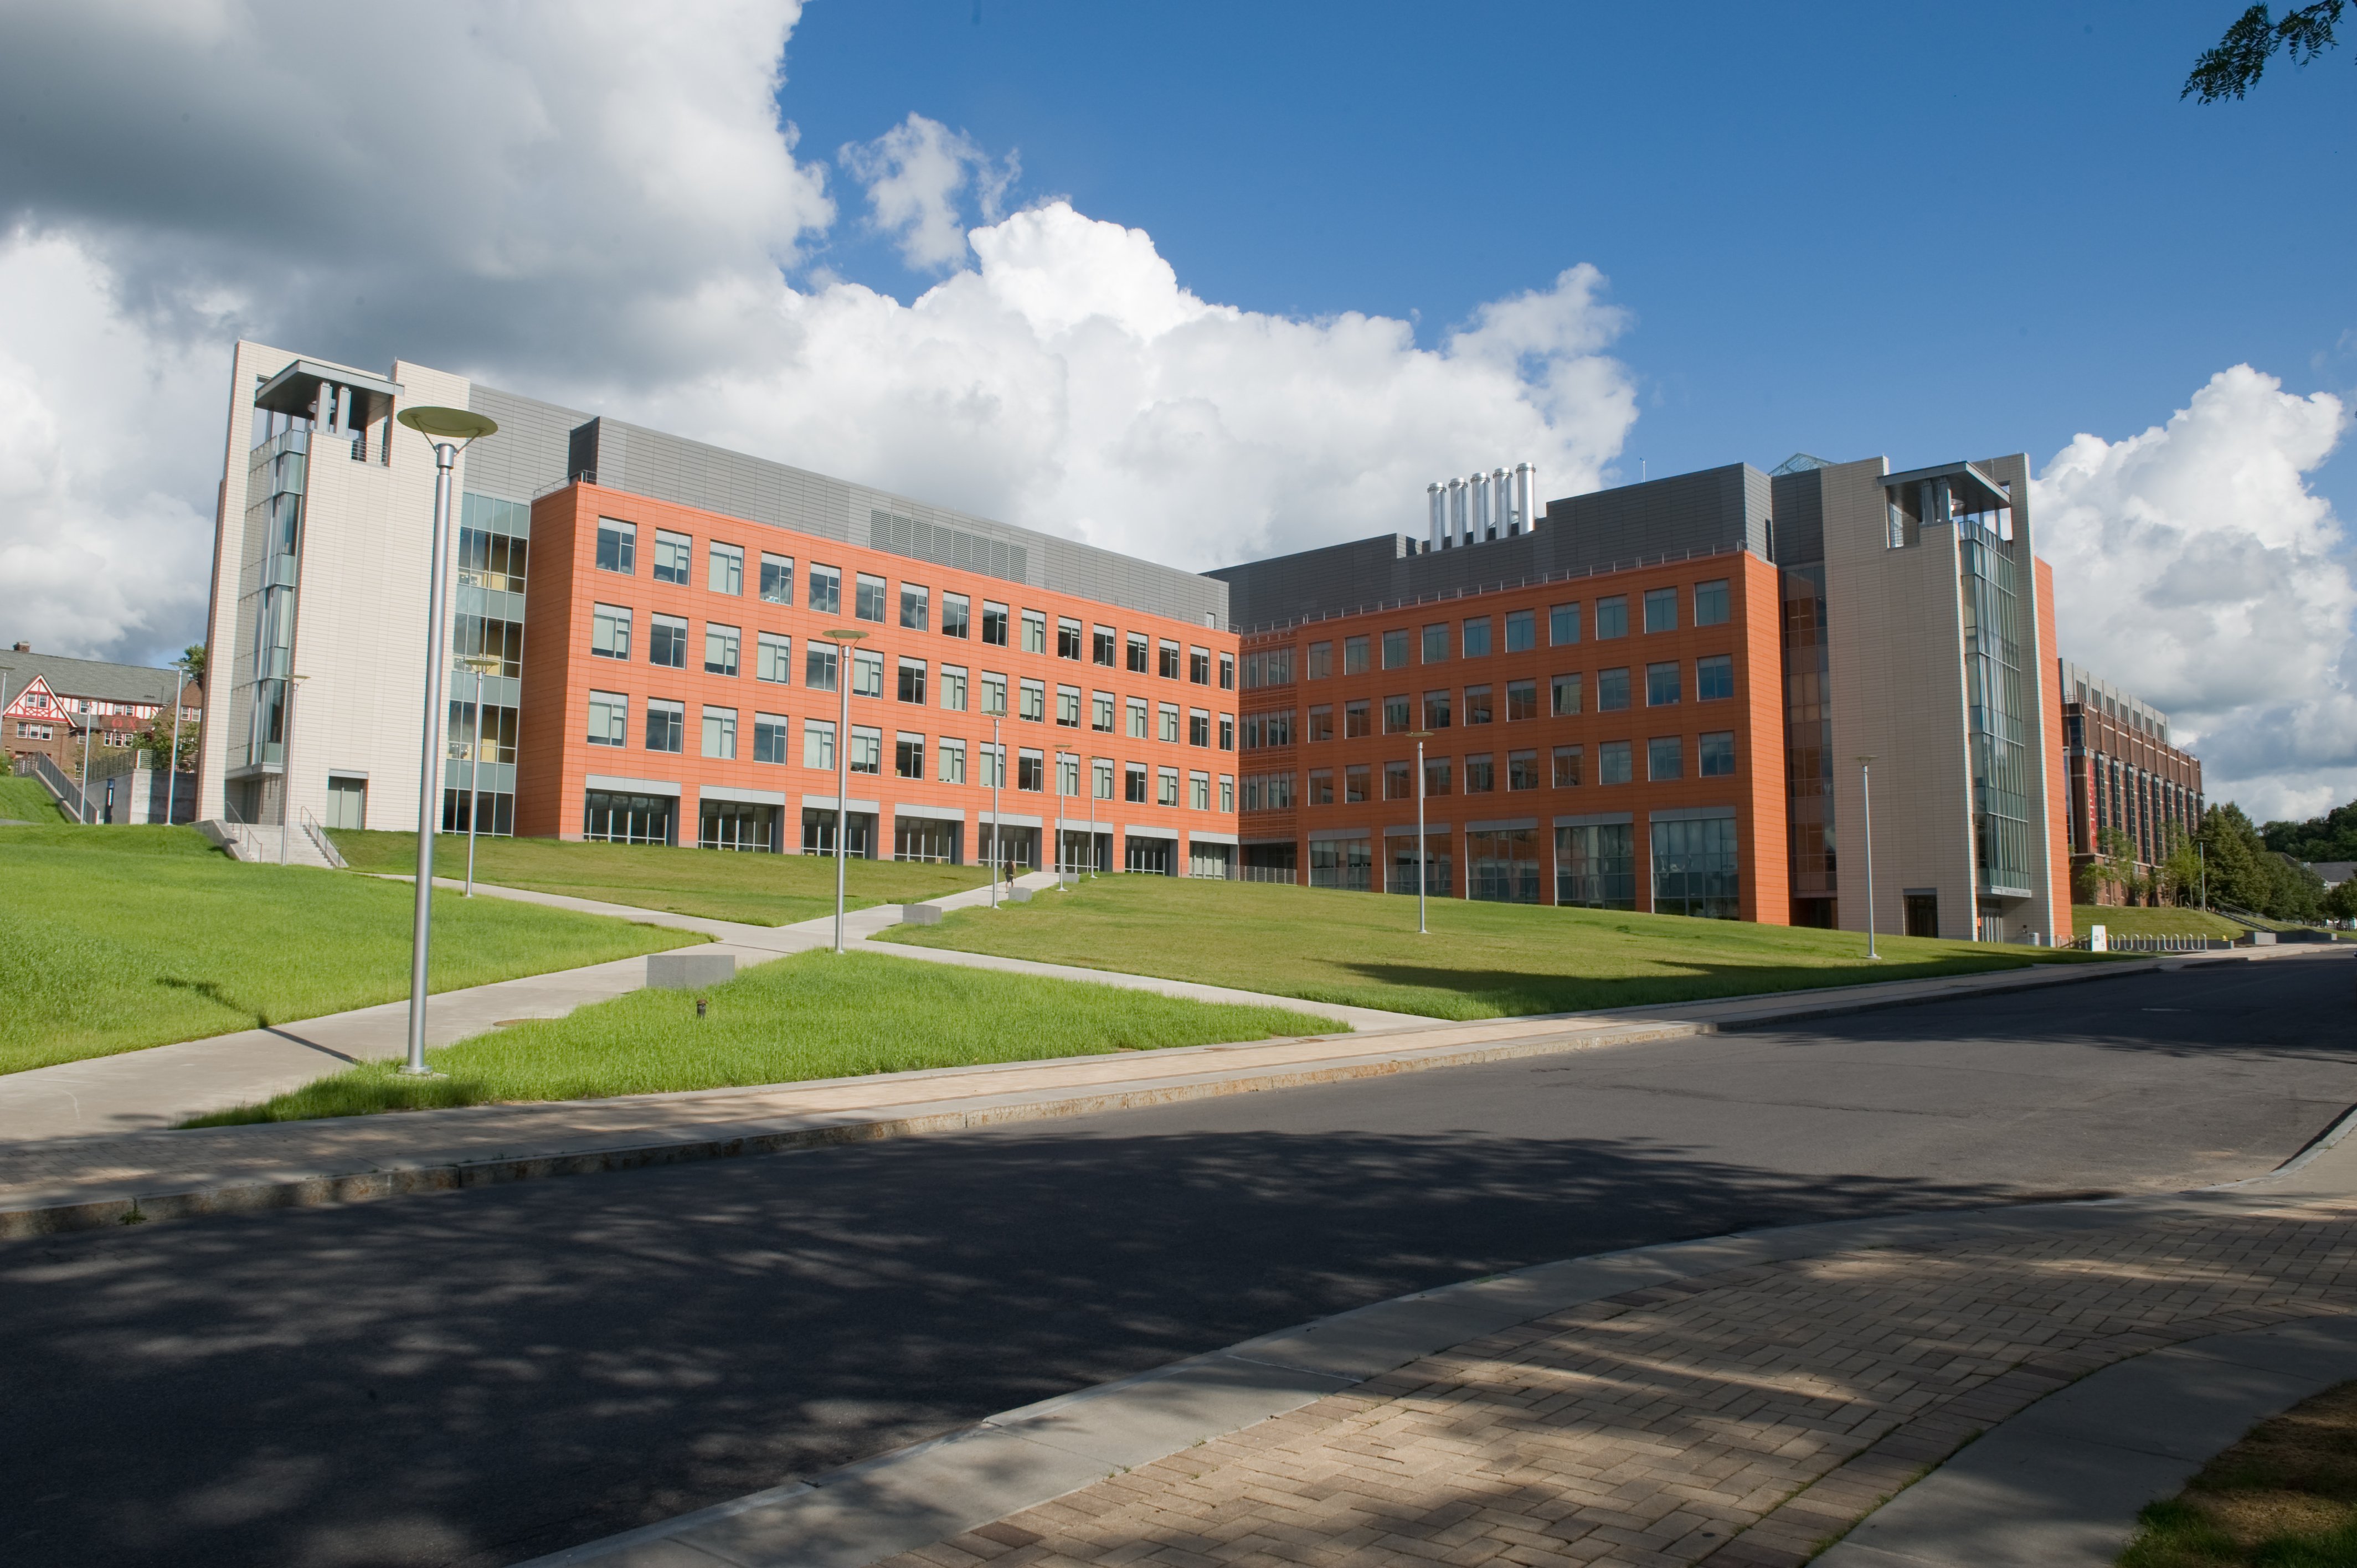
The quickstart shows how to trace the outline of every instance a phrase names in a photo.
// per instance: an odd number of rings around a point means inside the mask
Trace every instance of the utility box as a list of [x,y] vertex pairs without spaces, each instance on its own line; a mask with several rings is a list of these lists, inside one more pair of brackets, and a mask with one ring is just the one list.
[[651,988],[694,990],[724,984],[734,979],[735,957],[728,954],[715,954],[692,950],[650,954],[647,960],[647,985]]
[[2108,952],[2108,938],[2107,928],[2100,923],[2091,927],[2089,934],[2090,952]]
[[1006,901],[1014,903],[1027,903],[1032,900],[1033,889],[1016,886],[1011,886],[1006,889],[1005,896]]
[[2277,944],[2277,933],[2272,930],[2254,929],[2248,933],[2248,940],[2252,946],[2271,946]]
[[903,923],[920,926],[932,926],[942,924],[945,912],[943,908],[934,904],[920,903],[901,906],[901,918]]

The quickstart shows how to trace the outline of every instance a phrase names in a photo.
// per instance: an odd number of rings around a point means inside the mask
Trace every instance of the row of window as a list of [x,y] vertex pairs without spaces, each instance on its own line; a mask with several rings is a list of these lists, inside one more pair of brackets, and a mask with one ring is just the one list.
[[[1730,919],[1740,918],[1740,868],[1735,822],[1732,816],[1651,822],[1652,912]],[[1310,843],[1309,885],[1367,891],[1380,884],[1394,894],[1413,893],[1421,880],[1426,892],[1453,895],[1456,840],[1441,832],[1428,836],[1420,851],[1413,837],[1387,836],[1380,842],[1386,865],[1378,866],[1376,840],[1366,838]],[[1554,831],[1555,904],[1608,909],[1636,909],[1635,824],[1560,826]],[[1466,868],[1464,896],[1470,899],[1528,903],[1542,902],[1541,829],[1467,829],[1462,839]]]
[[[1501,717],[1509,723],[1541,717],[1539,682],[1534,679],[1504,682],[1501,715],[1497,689],[1490,684],[1469,685],[1458,691],[1440,688],[1422,694],[1420,714],[1415,700],[1405,693],[1381,698],[1382,734],[1488,725]],[[1336,739],[1334,704],[1309,705],[1297,727],[1295,709],[1244,714],[1242,745],[1246,751]],[[1649,709],[1679,704],[1686,689],[1683,664],[1674,660],[1649,664],[1643,671],[1645,704]],[[1711,702],[1733,698],[1732,656],[1719,655],[1695,660],[1693,689],[1696,702]],[[1624,667],[1598,671],[1593,692],[1595,712],[1626,711],[1633,704],[1632,671]],[[1553,676],[1548,683],[1546,714],[1557,717],[1581,714],[1587,693],[1584,672]],[[1341,703],[1340,738],[1360,738],[1374,732],[1376,701],[1370,699]]]
[[[1006,771],[1006,746],[896,730],[892,741],[891,775],[909,779],[926,779],[930,748],[935,782],[1043,790],[1046,754],[1035,748],[1016,748],[1017,769],[1011,780]],[[1099,757],[1089,759],[1090,794],[1099,800],[1179,806],[1181,769]],[[647,752],[677,754],[685,751],[687,705],[673,699],[646,699],[643,703],[641,745]],[[589,695],[587,740],[593,746],[621,747],[629,744],[630,697],[622,693],[593,692]],[[737,708],[705,705],[701,711],[701,754],[709,759],[734,760],[740,757],[741,713]],[[747,756],[756,763],[786,765],[791,759],[792,724],[789,715],[754,713]],[[805,719],[801,722],[802,767],[830,772],[836,770],[837,724],[834,720]],[[852,725],[845,766],[853,773],[881,775],[885,772],[885,731],[876,726]],[[1059,795],[1082,796],[1081,757],[1058,754]],[[1186,803],[1196,810],[1212,810],[1212,774],[1189,771]],[[1233,776],[1218,775],[1219,811],[1234,811]]]
[[[1544,757],[1536,748],[1505,752],[1501,773],[1497,754],[1426,759],[1425,793],[1428,799],[1461,791],[1467,794],[1576,788],[1587,782],[1585,746],[1556,746]],[[1246,775],[1243,780],[1243,810],[1289,810],[1295,803],[1296,774],[1289,772]],[[1645,742],[1646,777],[1649,782],[1676,781],[1689,777],[1686,736],[1660,736]],[[1736,749],[1733,731],[1708,732],[1695,737],[1692,757],[1695,778],[1731,777],[1735,771]],[[1597,746],[1593,783],[1609,785],[1633,783],[1636,750],[1632,741],[1607,741]],[[1413,800],[1415,794],[1414,763],[1403,758],[1382,764],[1382,800]],[[1337,803],[1336,769],[1312,768],[1302,777],[1300,801],[1313,807]],[[1374,799],[1375,777],[1372,764],[1341,768],[1340,802],[1359,803]]]
[[[1413,649],[1426,665],[1448,661],[1453,640],[1459,658],[1482,658],[1501,649],[1509,653],[1532,650],[1537,646],[1538,611],[1528,608],[1496,617],[1484,615],[1342,639],[1340,674],[1367,673],[1379,642],[1382,670],[1405,668]],[[1287,646],[1244,655],[1243,677],[1246,689],[1294,683],[1295,650]],[[1717,579],[1692,585],[1689,624],[1701,628],[1727,623],[1731,616],[1730,580]],[[1641,595],[1641,629],[1648,634],[1676,631],[1681,626],[1681,589],[1664,586]],[[1630,632],[1630,599],[1625,594],[1593,600],[1592,640],[1625,638]],[[1552,606],[1547,612],[1548,646],[1576,645],[1582,640],[1583,606],[1579,600]],[[1301,679],[1315,681],[1335,675],[1335,643],[1329,640],[1311,642],[1302,650]]]
[[[1056,622],[1056,655],[1116,669],[1125,656],[1128,671],[1187,682],[1211,686],[1216,663],[1220,689],[1235,689],[1234,656],[1131,631],[1059,616]],[[598,570],[635,576],[639,530],[634,522],[600,517],[595,555]],[[737,597],[745,595],[748,557],[743,546],[707,540],[705,585],[708,591]],[[693,572],[694,539],[688,534],[655,529],[652,571],[654,581],[686,585]],[[789,607],[795,602],[796,559],[760,551],[755,588],[760,600]],[[813,562],[804,574],[805,605],[813,611],[832,616],[843,614],[843,573],[838,567]],[[882,625],[891,619],[890,584],[881,575],[854,573],[852,618]],[[930,632],[934,619],[934,596],[929,585],[902,582],[898,588],[898,626]],[[973,602],[966,594],[944,592],[939,597],[940,634],[963,639],[974,635]],[[1014,618],[1006,603],[983,601],[979,640],[987,645],[1008,646]],[[1026,607],[1018,612],[1023,652],[1048,652],[1048,614]]]

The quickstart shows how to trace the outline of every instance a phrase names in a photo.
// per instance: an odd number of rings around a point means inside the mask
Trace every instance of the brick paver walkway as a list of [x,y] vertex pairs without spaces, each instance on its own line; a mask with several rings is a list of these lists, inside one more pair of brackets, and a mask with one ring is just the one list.
[[890,1559],[891,1568],[963,1568],[969,1564],[1405,1564],[1796,1565],[1972,1436],[2088,1371],[2166,1344],[2300,1317],[2357,1311],[2357,1201],[2337,1199],[2136,1225],[1918,1248],[1871,1249],[1747,1268],[1627,1293],[1492,1335],[926,1549]]

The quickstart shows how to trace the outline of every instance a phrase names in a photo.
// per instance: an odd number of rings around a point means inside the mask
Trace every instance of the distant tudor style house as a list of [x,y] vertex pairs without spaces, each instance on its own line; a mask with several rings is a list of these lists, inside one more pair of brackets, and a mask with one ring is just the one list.
[[[44,756],[70,778],[81,770],[86,741],[91,762],[129,750],[140,732],[160,714],[168,723],[178,674],[173,670],[37,654],[21,640],[0,656],[0,733],[14,769],[28,756]],[[192,726],[201,719],[203,697],[199,684],[189,682],[181,692],[182,724]]]

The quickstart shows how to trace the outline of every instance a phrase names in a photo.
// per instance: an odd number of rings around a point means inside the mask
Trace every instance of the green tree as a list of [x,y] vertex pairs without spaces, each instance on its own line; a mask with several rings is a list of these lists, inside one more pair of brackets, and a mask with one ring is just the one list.
[[2140,879],[2136,871],[2135,847],[2126,833],[2118,829],[2105,829],[2098,836],[2099,857],[2093,864],[2093,869],[2101,885],[2117,889],[2122,904],[2134,904],[2136,900]]
[[2211,807],[2203,815],[2201,841],[2206,858],[2211,903],[2262,911],[2271,893],[2270,875],[2260,863],[2266,851],[2257,831],[2238,806],[2231,801]]
[[2291,8],[2279,21],[2274,18],[2267,4],[2253,4],[2230,26],[2219,43],[2198,58],[2180,94],[2205,104],[2229,98],[2240,100],[2259,80],[2267,63],[2279,52],[2287,53],[2294,64],[2304,66],[2337,44],[2335,30],[2341,18],[2346,0],[2318,0]]
[[2263,857],[2268,879],[2268,901],[2262,908],[2271,918],[2290,921],[2312,922],[2319,918],[2324,889],[2320,877],[2289,856],[2269,853]]
[[2166,827],[2167,854],[2158,872],[2162,883],[2166,901],[2175,904],[2188,904],[2198,895],[2201,879],[2201,863],[2192,836],[2179,824],[2172,822]]
[[2357,920],[2357,875],[2340,882],[2326,894],[2321,903],[2321,912],[2329,918],[2346,921]]

